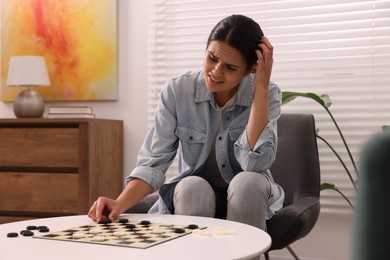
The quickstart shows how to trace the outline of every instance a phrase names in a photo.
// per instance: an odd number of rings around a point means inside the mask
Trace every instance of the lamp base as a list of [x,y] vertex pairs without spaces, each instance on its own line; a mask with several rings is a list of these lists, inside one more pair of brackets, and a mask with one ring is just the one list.
[[41,118],[44,112],[44,104],[42,99],[39,94],[35,91],[28,88],[28,89],[21,92],[19,94],[16,98],[13,107],[14,113],[17,118]]

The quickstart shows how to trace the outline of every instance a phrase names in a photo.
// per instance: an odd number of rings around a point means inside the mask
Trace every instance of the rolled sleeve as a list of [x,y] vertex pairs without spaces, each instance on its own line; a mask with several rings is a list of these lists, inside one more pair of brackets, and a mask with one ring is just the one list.
[[276,151],[277,137],[274,132],[273,125],[277,123],[269,122],[262,132],[260,136],[257,141],[253,150],[250,149],[249,144],[247,138],[247,129],[244,130],[243,134],[239,137],[235,143],[234,148],[235,155],[237,160],[240,164],[243,170],[246,171],[262,172],[270,168],[272,164],[275,159]]
[[271,82],[269,89],[269,99],[268,110],[269,121],[268,123],[261,133],[255,145],[253,150],[250,149],[247,137],[247,125],[244,131],[234,144],[234,152],[237,160],[240,164],[243,170],[248,171],[262,172],[270,168],[275,159],[278,141],[277,138],[277,121],[281,114],[281,92],[277,85]]
[[158,190],[163,184],[165,180],[165,174],[161,171],[155,168],[144,166],[139,166],[134,169],[130,175],[126,178],[125,182],[126,186],[131,180],[135,178],[140,179],[147,183],[152,187],[154,191]]

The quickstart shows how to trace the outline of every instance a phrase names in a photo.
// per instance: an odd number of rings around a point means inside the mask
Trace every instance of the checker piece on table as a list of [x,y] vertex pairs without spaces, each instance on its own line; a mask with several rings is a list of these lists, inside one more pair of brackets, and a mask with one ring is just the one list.
[[144,249],[191,233],[197,229],[203,229],[206,227],[200,227],[194,224],[186,225],[173,225],[169,224],[153,223],[146,220],[140,222],[130,221],[127,219],[119,219],[119,221],[111,223],[97,223],[76,227],[61,231],[51,232],[41,236],[35,236],[34,238],[76,242],[90,243],[125,247],[140,248]]

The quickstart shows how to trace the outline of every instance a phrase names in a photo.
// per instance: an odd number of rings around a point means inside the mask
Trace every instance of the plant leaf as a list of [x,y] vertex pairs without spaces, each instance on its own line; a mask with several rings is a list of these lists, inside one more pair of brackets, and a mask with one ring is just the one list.
[[385,132],[386,132],[390,131],[390,125],[383,125],[382,127],[382,131]]
[[282,104],[286,104],[290,102],[296,98],[298,96],[294,94],[297,92],[290,92],[284,91],[286,92],[282,92]]
[[324,106],[328,108],[331,106],[332,102],[330,96],[326,94],[324,94],[320,96],[324,103]]
[[295,92],[286,91],[282,92],[282,104],[286,104],[290,102],[296,98],[297,97],[302,97],[309,98],[317,102],[323,106],[324,107],[328,108],[332,103],[330,98],[329,95],[325,94],[318,96],[317,94],[309,92],[307,93]]
[[330,183],[322,183],[320,186],[320,191],[328,189],[337,190],[336,186],[334,184]]

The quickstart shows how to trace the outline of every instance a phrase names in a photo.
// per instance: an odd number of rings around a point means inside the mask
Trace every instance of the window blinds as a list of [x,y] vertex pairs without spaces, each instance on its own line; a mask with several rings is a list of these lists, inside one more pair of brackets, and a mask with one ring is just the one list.
[[[274,63],[272,79],[284,91],[311,92],[318,94],[327,94],[332,98],[331,112],[338,122],[357,164],[361,147],[370,135],[381,130],[382,125],[390,124],[390,1],[322,0],[313,1],[307,0],[272,1],[260,0],[243,0],[239,1],[227,0],[149,0],[148,37],[148,126],[152,125],[154,112],[158,99],[160,90],[168,79],[189,70],[201,68],[208,35],[216,23],[223,18],[234,13],[244,14],[258,22],[274,47]],[[343,144],[336,129],[325,110],[314,101],[303,98],[298,98],[282,107],[283,113],[314,113],[319,134],[329,142],[345,161],[347,166],[354,176],[354,171]],[[318,139],[321,170],[321,182],[334,183],[349,199],[354,200],[355,193],[345,170],[332,152],[322,141]],[[334,191],[327,190],[321,192],[322,211],[345,211],[351,209],[343,198]],[[173,165],[172,172],[176,170]]]

